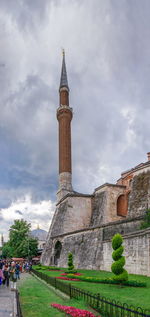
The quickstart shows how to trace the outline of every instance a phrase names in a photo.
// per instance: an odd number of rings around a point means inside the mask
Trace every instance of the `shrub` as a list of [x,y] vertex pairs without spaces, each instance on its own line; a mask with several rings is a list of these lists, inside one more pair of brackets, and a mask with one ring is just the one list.
[[59,271],[60,269],[60,268],[53,266],[48,266],[48,269],[51,270]]
[[[68,274],[67,277],[70,278],[74,278],[74,277],[79,280],[87,282],[97,283],[108,284],[113,284],[115,285],[120,284],[120,280],[115,279],[115,280],[110,278],[106,279],[102,279],[94,277],[80,276],[75,276],[72,274]],[[141,287],[146,287],[146,283],[137,281],[135,280],[129,280],[131,281],[126,281],[122,282],[122,285],[126,286]]]
[[123,242],[123,240],[122,236],[118,233],[119,234],[115,234],[112,239],[112,247],[115,251],[116,250],[120,247]]
[[73,257],[72,253],[69,253],[68,256],[68,270],[69,272],[74,270],[73,259]]
[[42,270],[41,267],[37,267],[36,270]]
[[77,270],[66,270],[65,273],[67,274],[71,274],[69,273],[73,274],[77,273]]
[[150,209],[147,209],[145,213],[143,222],[141,224],[140,229],[145,229],[149,227],[150,227]]
[[34,268],[37,270],[42,270],[40,271],[47,270],[55,270],[59,271],[60,269],[60,268],[52,266],[44,266],[40,265],[39,267],[39,265]]
[[115,234],[112,240],[112,247],[114,250],[112,254],[112,257],[115,262],[112,264],[111,268],[112,272],[116,275],[113,278],[114,281],[122,283],[123,282],[128,280],[128,272],[123,268],[125,264],[125,257],[121,255],[123,254],[124,248],[122,245],[123,239],[121,235],[119,234]]

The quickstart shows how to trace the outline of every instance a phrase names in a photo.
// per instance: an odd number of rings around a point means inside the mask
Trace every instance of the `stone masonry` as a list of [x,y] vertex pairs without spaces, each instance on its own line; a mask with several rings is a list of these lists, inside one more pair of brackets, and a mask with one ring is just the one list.
[[41,263],[48,265],[57,265],[63,267],[67,267],[67,261],[68,253],[72,252],[74,256],[74,263],[76,268],[111,270],[112,254],[111,239],[115,233],[121,233],[124,238],[126,261],[126,268],[131,273],[150,275],[150,229],[144,230],[140,230],[141,222],[147,209],[150,208],[150,152],[148,152],[148,161],[140,164],[122,173],[116,184],[104,184],[95,189],[91,195],[85,195],[74,191],[72,185],[71,139],[71,123],[73,112],[69,105],[69,88],[68,84],[64,51],[63,56],[61,76],[59,91],[60,102],[57,111],[57,116],[59,128],[59,186],[57,196],[57,203],[55,213],[52,220],[44,250],[41,257]]

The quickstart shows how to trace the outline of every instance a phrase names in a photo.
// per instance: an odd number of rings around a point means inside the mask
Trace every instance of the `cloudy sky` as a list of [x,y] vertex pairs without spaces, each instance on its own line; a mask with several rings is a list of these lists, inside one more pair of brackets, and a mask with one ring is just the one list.
[[147,160],[146,154],[150,149],[150,34],[150,0],[27,0],[0,0],[0,145],[0,234],[3,232],[6,240],[8,229],[15,219],[23,218],[32,223],[34,229],[39,223],[42,229],[48,229],[55,207],[56,193],[58,186],[58,124],[56,118],[56,110],[59,104],[58,91],[62,61],[61,48],[65,48],[68,78],[70,89],[70,105],[74,110],[74,117],[72,123],[73,188],[77,191],[85,193],[92,193],[94,189],[105,182],[115,182],[119,177],[121,172],[139,163]]

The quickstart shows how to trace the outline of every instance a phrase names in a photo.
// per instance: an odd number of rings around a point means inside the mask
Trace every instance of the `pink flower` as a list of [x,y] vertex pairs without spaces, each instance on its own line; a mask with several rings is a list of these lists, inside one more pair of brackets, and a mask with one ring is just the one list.
[[78,279],[65,277],[66,276],[58,276],[60,277],[56,277],[56,279],[68,280],[73,281],[80,281]]
[[51,303],[51,306],[58,309],[58,310],[63,311],[73,317],[94,317],[96,316],[92,313],[88,311],[84,310],[69,306],[66,306],[58,304],[53,303],[52,305]]

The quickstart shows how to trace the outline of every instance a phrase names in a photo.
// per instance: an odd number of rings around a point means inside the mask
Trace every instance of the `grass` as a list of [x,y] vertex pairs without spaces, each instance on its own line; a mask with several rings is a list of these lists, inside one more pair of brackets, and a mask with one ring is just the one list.
[[[93,293],[100,293],[101,295],[106,297],[110,299],[113,299],[122,303],[126,303],[129,305],[134,305],[135,307],[139,307],[150,310],[150,302],[149,298],[150,290],[150,277],[148,277],[140,275],[136,275],[130,274],[129,279],[147,283],[147,287],[143,288],[137,287],[132,287],[116,285],[101,284],[81,281],[76,281],[78,282],[72,281],[62,281],[66,283],[70,282],[73,286],[89,291]],[[78,272],[84,274],[84,276],[90,276],[101,278],[108,278],[112,276],[112,273],[103,271],[89,270],[80,270],[79,268]],[[40,271],[50,276],[54,276],[52,277],[60,276],[61,272],[44,271]],[[64,270],[65,272],[65,269],[61,269]]]
[[33,276],[23,273],[22,279],[18,284],[19,291],[20,295],[20,300],[23,317],[50,317],[54,316],[59,317],[64,317],[64,313],[59,311],[56,309],[50,306],[51,303],[56,303],[69,306],[73,306],[82,309],[90,310],[91,311],[87,305],[81,301],[80,301],[73,299],[64,299],[60,297],[57,295],[44,284]]

